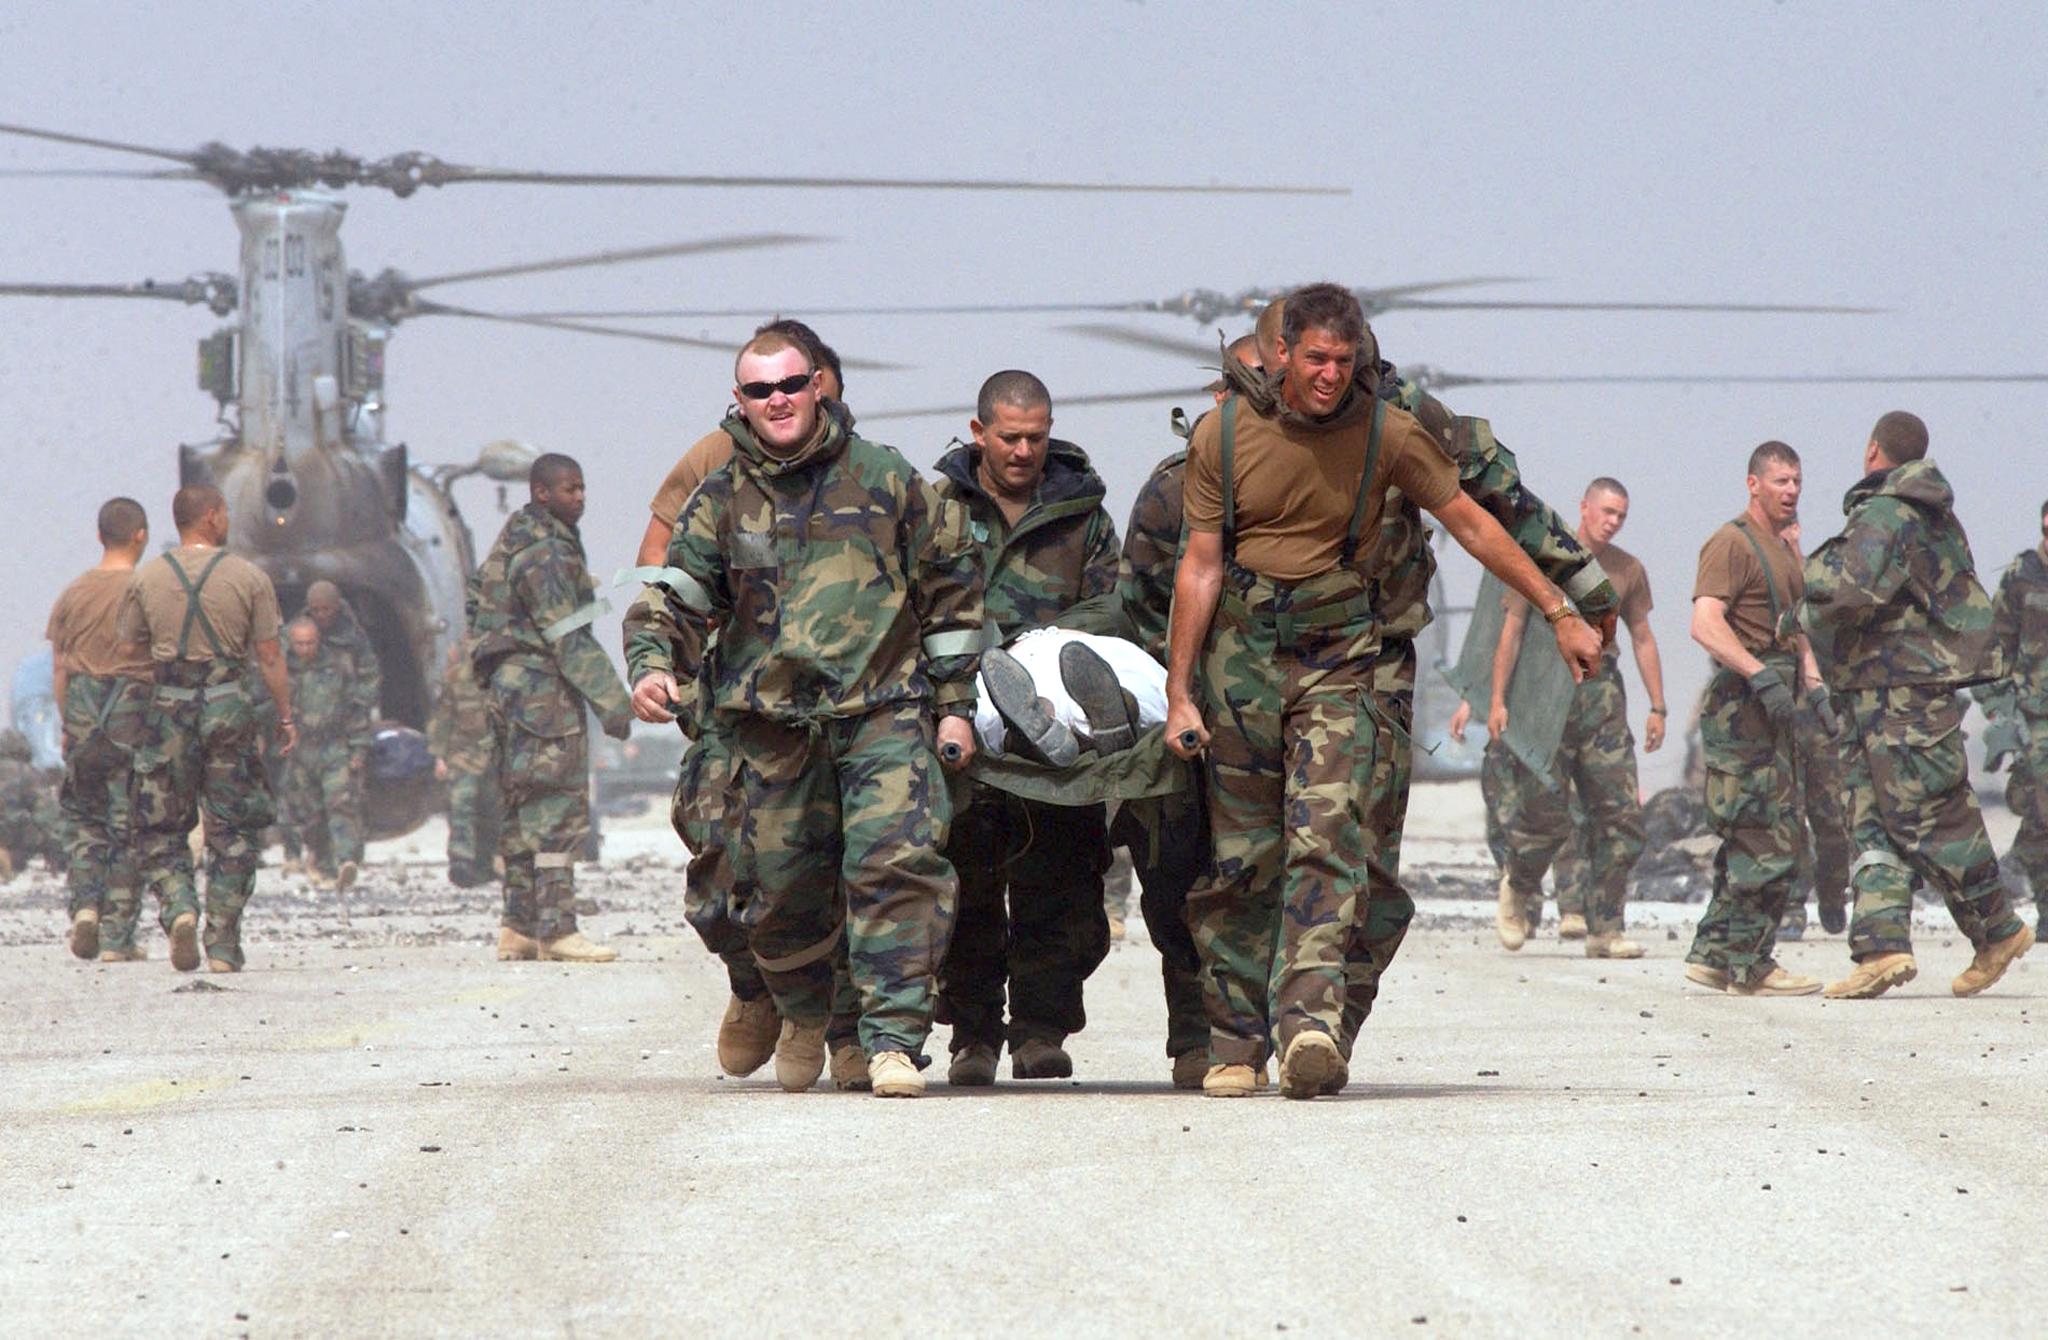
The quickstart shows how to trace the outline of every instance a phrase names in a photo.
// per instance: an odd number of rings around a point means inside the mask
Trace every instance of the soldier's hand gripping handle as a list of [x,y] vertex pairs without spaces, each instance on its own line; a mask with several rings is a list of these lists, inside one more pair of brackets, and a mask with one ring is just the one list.
[[937,751],[942,764],[950,771],[959,771],[971,761],[974,753],[973,727],[970,718],[948,714],[940,718],[937,729],[938,739]]
[[1834,707],[1832,697],[1825,686],[1816,684],[1807,689],[1802,699],[1802,704],[1812,715],[1814,720],[1829,739],[1839,739],[1842,733],[1842,723]]
[[649,671],[634,685],[631,698],[633,712],[640,720],[655,724],[667,724],[675,719],[674,709],[678,696],[677,684],[672,675],[661,671]]
[[1166,727],[1169,747],[1181,757],[1191,760],[1199,756],[1209,740],[1210,734],[1202,722],[1200,711],[1191,701],[1175,701],[1169,703]]
[[1748,677],[1748,685],[1757,698],[1775,730],[1781,732],[1791,728],[1796,705],[1792,690],[1774,668],[1767,665]]

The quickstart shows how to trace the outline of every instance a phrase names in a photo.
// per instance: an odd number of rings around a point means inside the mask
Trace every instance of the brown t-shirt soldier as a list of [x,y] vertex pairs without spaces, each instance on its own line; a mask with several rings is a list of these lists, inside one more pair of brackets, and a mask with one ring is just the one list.
[[[1167,737],[1175,749],[1191,759],[1206,748],[1215,859],[1211,873],[1188,897],[1188,918],[1201,956],[1212,1028],[1211,1067],[1203,1089],[1213,1096],[1249,1096],[1265,1064],[1268,1034],[1278,1027],[1283,1094],[1306,1099],[1341,1087],[1346,1076],[1337,1040],[1345,991],[1345,952],[1375,838],[1358,823],[1355,798],[1371,775],[1376,730],[1366,708],[1379,631],[1363,563],[1371,555],[1387,490],[1398,486],[1503,580],[1543,610],[1578,678],[1598,668],[1601,639],[1493,519],[1459,489],[1455,468],[1413,417],[1380,399],[1357,353],[1368,332],[1357,299],[1339,286],[1317,283],[1289,296],[1282,316],[1277,372],[1236,383],[1243,390],[1203,421],[1191,445],[1186,491],[1189,534],[1176,578],[1169,642]],[[1283,928],[1274,972],[1274,926]],[[1205,697],[1195,697],[1199,661]]]

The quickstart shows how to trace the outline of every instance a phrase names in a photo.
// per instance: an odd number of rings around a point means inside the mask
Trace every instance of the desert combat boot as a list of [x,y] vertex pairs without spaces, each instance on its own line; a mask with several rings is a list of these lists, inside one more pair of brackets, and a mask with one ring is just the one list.
[[2035,942],[2035,931],[2022,923],[2020,929],[2004,939],[1977,951],[1969,968],[1955,978],[1952,984],[1952,993],[1958,997],[1972,996],[1987,989],[2001,978],[2010,965],[2029,950]]
[[771,997],[765,996],[749,1001],[734,995],[730,999],[718,1031],[716,1049],[719,1065],[724,1072],[735,1077],[750,1076],[768,1061],[774,1053],[780,1022]]
[[1830,999],[1874,999],[1892,988],[1912,981],[1917,976],[1917,966],[1913,955],[1905,952],[1894,952],[1875,956],[1856,964],[1848,976],[1828,986],[1823,994]]

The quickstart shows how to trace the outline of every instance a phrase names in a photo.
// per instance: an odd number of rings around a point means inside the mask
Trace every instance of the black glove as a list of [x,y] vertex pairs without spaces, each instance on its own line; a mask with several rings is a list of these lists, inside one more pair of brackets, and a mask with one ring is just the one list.
[[1790,729],[1796,706],[1793,693],[1775,669],[1765,666],[1748,678],[1747,683],[1766,713],[1774,729],[1780,732]]
[[1831,695],[1824,686],[1814,684],[1802,697],[1801,704],[1812,716],[1824,734],[1830,739],[1839,739],[1844,726],[1834,708]]

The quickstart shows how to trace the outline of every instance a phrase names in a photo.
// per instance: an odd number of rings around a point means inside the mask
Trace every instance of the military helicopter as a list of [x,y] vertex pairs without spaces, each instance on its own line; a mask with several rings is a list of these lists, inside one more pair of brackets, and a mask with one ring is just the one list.
[[179,446],[180,484],[211,482],[226,494],[232,520],[231,546],[266,569],[286,610],[298,608],[307,585],[323,579],[337,583],[361,620],[383,667],[384,716],[409,728],[423,726],[443,656],[462,633],[464,587],[475,561],[474,540],[449,490],[457,479],[475,473],[504,484],[523,481],[534,453],[517,442],[496,442],[465,463],[428,465],[385,436],[387,346],[398,324],[422,316],[457,317],[729,352],[730,344],[659,332],[458,306],[423,296],[430,288],[578,268],[818,241],[774,232],[706,238],[412,278],[389,269],[370,277],[348,269],[340,237],[346,187],[382,188],[403,199],[425,188],[481,182],[549,186],[709,187],[1208,194],[1349,194],[1339,188],[955,179],[907,179],[552,172],[461,165],[416,152],[371,161],[348,153],[209,145],[179,150],[3,123],[0,134],[146,157],[168,166],[144,169],[11,168],[5,176],[103,177],[208,183],[226,195],[241,239],[237,274],[201,273],[181,281],[116,284],[0,283],[0,297],[164,299],[203,307],[233,321],[199,342],[199,386],[217,400],[219,430],[211,439]]

